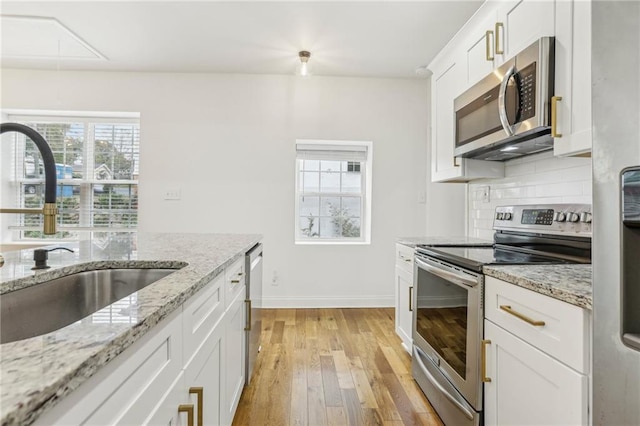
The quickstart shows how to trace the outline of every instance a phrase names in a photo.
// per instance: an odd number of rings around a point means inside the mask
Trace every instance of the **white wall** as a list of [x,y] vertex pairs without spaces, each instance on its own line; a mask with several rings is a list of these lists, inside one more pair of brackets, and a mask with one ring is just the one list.
[[[426,160],[428,80],[329,78],[315,77],[304,80],[291,76],[74,72],[51,72],[6,69],[2,73],[2,108],[86,111],[128,111],[141,112],[140,230],[164,232],[226,232],[263,234],[265,247],[265,296],[271,306],[368,306],[393,304],[393,281],[394,242],[397,236],[424,235],[426,231],[427,203],[419,203],[419,196],[426,188]],[[294,176],[295,142],[296,138],[361,140],[374,141],[372,244],[363,246],[294,246]],[[183,195],[181,201],[164,201],[163,190],[179,188]],[[270,285],[275,270],[280,278],[277,286]]]
[[[505,165],[505,177],[500,179],[491,179],[474,181],[468,185],[469,213],[468,221],[469,236],[488,239],[492,239],[493,218],[496,206],[516,204],[577,203],[591,204],[591,158],[571,157],[563,158],[553,157],[553,150],[542,153],[508,161]],[[488,203],[482,201],[481,195],[487,185],[490,189],[490,199]]]

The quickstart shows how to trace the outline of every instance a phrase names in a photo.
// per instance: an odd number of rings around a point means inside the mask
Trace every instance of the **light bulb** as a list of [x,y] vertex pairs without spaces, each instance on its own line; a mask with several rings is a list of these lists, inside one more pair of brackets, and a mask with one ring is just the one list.
[[310,52],[306,51],[301,51],[299,52],[300,66],[298,70],[299,75],[303,77],[306,77],[310,75],[309,66],[308,62],[310,57]]
[[306,62],[302,62],[301,66],[300,67],[300,75],[303,76],[307,76],[308,74],[308,65]]

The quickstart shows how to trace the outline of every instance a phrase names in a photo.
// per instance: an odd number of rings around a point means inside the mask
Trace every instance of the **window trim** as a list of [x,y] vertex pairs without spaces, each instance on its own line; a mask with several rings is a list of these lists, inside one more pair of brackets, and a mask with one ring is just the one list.
[[[372,204],[372,177],[373,155],[373,141],[331,140],[302,139],[296,139],[294,147],[295,154],[294,221],[294,245],[371,245]],[[300,160],[297,155],[297,145],[337,146],[335,145],[366,147],[367,157],[364,163],[364,175],[363,183],[364,187],[358,195],[362,197],[361,226],[361,236],[359,239],[347,238],[333,238],[301,239],[299,235],[299,202],[301,193],[299,189],[300,179]],[[323,193],[326,197],[335,193]],[[339,196],[349,196],[346,193]]]

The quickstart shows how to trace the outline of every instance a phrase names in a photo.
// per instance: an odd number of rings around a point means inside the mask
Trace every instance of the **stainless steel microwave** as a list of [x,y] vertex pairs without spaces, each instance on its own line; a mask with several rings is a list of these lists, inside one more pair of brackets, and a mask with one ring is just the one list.
[[545,37],[538,40],[506,62],[454,100],[455,120],[455,145],[454,156],[459,157],[501,161],[554,148],[551,132],[551,107],[554,88],[554,37]]

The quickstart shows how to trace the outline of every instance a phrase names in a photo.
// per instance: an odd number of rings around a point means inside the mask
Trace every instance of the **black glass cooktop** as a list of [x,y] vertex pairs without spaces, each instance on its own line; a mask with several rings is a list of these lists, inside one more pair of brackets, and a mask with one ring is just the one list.
[[476,271],[480,272],[483,265],[551,264],[576,263],[575,261],[554,257],[536,254],[526,253],[510,249],[487,247],[426,247],[419,249],[418,253],[427,255],[434,258],[452,263],[452,264]]

